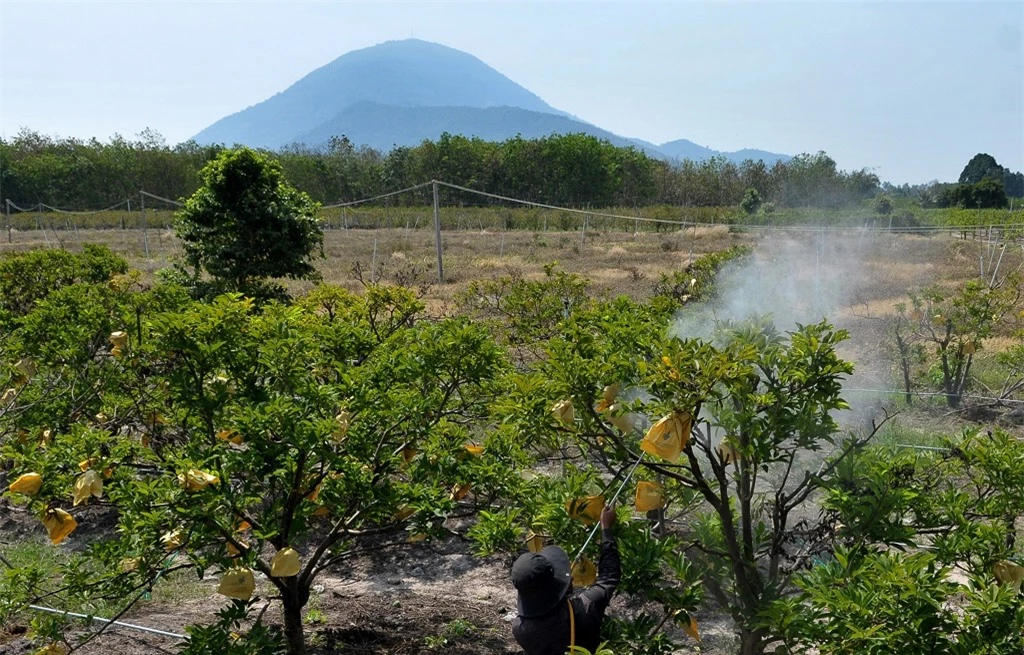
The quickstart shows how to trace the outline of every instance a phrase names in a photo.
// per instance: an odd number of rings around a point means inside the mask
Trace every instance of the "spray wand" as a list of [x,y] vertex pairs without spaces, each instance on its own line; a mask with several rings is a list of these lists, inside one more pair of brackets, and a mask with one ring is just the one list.
[[[629,482],[638,466],[642,461],[646,453],[641,452],[636,461],[632,466],[627,474],[620,484],[608,505],[613,506],[621,493],[625,486]],[[578,561],[602,524],[598,521],[593,527],[584,543],[571,562],[574,564]]]

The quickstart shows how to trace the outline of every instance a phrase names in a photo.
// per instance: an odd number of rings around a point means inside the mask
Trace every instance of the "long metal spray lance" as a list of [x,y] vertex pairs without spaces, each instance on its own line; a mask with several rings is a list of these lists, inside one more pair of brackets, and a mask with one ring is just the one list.
[[[646,452],[641,452],[636,461],[632,466],[624,479],[623,479],[608,505],[613,506],[624,488],[629,482],[635,471],[642,461]],[[586,540],[573,559],[571,563],[575,564],[579,559],[601,526],[600,520],[598,521],[591,530]]]

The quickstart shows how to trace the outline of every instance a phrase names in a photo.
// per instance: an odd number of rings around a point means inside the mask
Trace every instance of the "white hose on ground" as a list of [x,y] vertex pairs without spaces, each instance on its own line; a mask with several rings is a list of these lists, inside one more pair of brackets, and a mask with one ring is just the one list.
[[33,610],[63,615],[75,618],[86,619],[96,622],[105,623],[164,636],[175,638],[179,640],[183,640],[188,639],[186,635],[179,634],[129,623],[98,617],[35,605],[29,605],[28,608]]

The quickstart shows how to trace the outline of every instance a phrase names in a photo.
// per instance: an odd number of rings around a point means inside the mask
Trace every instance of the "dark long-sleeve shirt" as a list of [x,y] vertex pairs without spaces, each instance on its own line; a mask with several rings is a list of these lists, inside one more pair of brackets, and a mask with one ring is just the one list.
[[[620,580],[621,568],[617,546],[611,530],[603,530],[601,550],[597,579],[593,585],[583,590],[570,590],[569,595],[575,617],[575,644],[592,652],[596,651],[600,641],[600,629],[605,611]],[[570,621],[567,603],[563,599],[548,614],[530,618],[517,617],[512,623],[513,636],[527,655],[565,655],[570,643]]]

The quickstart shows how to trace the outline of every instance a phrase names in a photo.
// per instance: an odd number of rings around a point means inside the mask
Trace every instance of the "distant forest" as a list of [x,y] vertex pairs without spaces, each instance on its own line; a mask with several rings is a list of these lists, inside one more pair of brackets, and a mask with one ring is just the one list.
[[[755,189],[759,201],[772,206],[839,208],[877,197],[882,191],[891,195],[916,195],[923,206],[939,204],[973,204],[998,194],[956,193],[957,185],[938,185],[917,187],[882,185],[876,175],[866,170],[842,172],[826,153],[803,154],[769,167],[760,161],[746,161],[738,165],[721,158],[671,163],[649,157],[635,148],[619,148],[590,135],[575,134],[493,142],[444,134],[436,141],[425,141],[416,147],[397,147],[386,154],[367,147],[355,147],[346,137],[334,138],[323,148],[293,146],[274,153],[290,182],[323,204],[367,198],[435,179],[503,196],[571,207],[647,206],[657,204],[692,206],[737,206]],[[64,209],[100,209],[137,196],[139,189],[174,200],[189,197],[199,185],[198,171],[224,148],[187,142],[170,147],[157,132],[145,131],[133,141],[116,136],[107,142],[54,138],[24,130],[10,140],[0,140],[0,201],[7,199],[23,207],[42,203]],[[397,196],[388,202],[403,204],[427,202],[428,194]],[[1005,171],[1009,183],[1016,184],[1015,174]],[[467,204],[481,199],[466,197]]]

